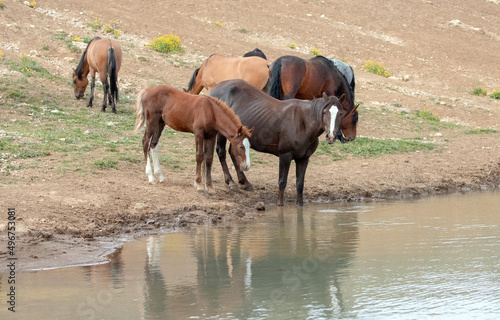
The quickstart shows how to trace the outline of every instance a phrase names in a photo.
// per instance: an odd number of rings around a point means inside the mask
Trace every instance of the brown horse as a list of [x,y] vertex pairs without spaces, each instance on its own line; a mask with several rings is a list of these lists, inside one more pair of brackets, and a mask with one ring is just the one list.
[[[340,127],[341,115],[341,104],[345,99],[345,95],[341,96],[340,101],[337,97],[323,95],[323,97],[311,100],[303,100],[293,99],[282,101],[273,98],[242,80],[230,80],[219,83],[211,90],[210,95],[218,98],[225,102],[240,118],[244,125],[254,128],[255,132],[250,139],[251,148],[257,151],[273,154],[279,157],[279,190],[277,204],[281,207],[284,203],[284,192],[287,182],[288,171],[292,160],[296,162],[296,175],[297,205],[303,205],[303,196],[304,180],[309,158],[315,151],[318,145],[318,138],[325,130],[328,143],[333,143],[336,138],[335,134]],[[218,134],[217,143],[217,153],[222,166],[226,182],[230,187],[235,186],[226,163],[226,139]],[[253,186],[248,181],[242,171],[235,165],[237,171],[239,183],[243,185],[246,190],[253,190]],[[230,145],[231,150],[235,147]]]
[[293,56],[283,56],[274,61],[271,67],[271,75],[269,83],[269,93],[273,98],[285,100],[293,98],[302,99],[311,99],[321,97],[323,93],[339,97],[343,94],[347,95],[345,101],[342,105],[343,113],[341,128],[337,133],[337,137],[343,142],[353,141],[356,137],[356,128],[358,120],[358,114],[357,110],[358,106],[354,104],[354,93],[353,89],[344,76],[335,66],[333,62],[322,56],[317,56],[307,60]]
[[196,69],[191,78],[188,87],[187,92],[195,94],[199,94],[205,87],[209,91],[213,86],[222,81],[233,79],[242,79],[248,82],[260,90],[264,89],[269,79],[269,71],[266,60],[256,56],[232,58],[218,54],[214,54],[207,58],[200,68]]
[[119,100],[118,85],[118,73],[121,67],[122,51],[118,41],[111,39],[102,39],[97,37],[90,41],[81,57],[80,61],[76,69],[73,70],[73,81],[75,98],[79,99],[83,97],[88,84],[88,74],[91,73],[91,92],[89,101],[87,106],[92,107],[94,97],[95,79],[96,72],[98,72],[101,81],[103,85],[104,97],[101,111],[105,111],[108,99],[112,108],[112,112],[116,113],[116,104]]
[[[250,168],[249,139],[252,131],[243,126],[233,111],[222,102],[209,96],[198,96],[186,93],[166,85],[157,85],[142,91],[137,97],[135,130],[136,132],[146,125],[146,129],[143,139],[143,147],[146,164],[146,172],[150,184],[154,182],[154,174],[158,176],[161,183],[165,180],[160,168],[158,154],[158,144],[162,131],[166,125],[175,130],[183,132],[190,132],[195,135],[196,153],[196,160],[197,164],[195,185],[199,193],[203,191],[201,172],[202,165],[205,161],[206,177],[206,188],[210,194],[214,194],[211,177],[211,169],[217,133],[219,133],[228,139],[234,146],[232,153],[239,169],[245,171]],[[150,154],[154,167],[154,173],[149,156]]]

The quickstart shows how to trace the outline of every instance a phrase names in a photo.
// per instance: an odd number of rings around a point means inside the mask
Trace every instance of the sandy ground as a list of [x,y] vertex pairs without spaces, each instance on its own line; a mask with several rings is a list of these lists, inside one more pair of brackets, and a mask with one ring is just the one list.
[[[380,1],[205,1],[203,7],[194,1],[121,1],[112,8],[106,2],[93,0],[77,3],[62,0],[38,1],[35,10],[15,0],[4,0],[5,8],[0,10],[0,48],[5,58],[14,59],[19,53],[29,53],[53,74],[69,76],[79,55],[62,46],[55,37],[58,31],[84,36],[96,35],[85,23],[97,16],[104,21],[119,20],[123,32],[118,39],[125,49],[123,66],[120,75],[120,86],[136,93],[153,83],[164,83],[185,89],[194,69],[185,65],[197,66],[212,53],[240,56],[256,47],[264,51],[270,62],[287,53],[307,57],[310,49],[316,47],[327,57],[347,59],[354,69],[356,78],[356,100],[362,102],[359,112],[358,136],[377,138],[403,138],[419,136],[438,145],[437,151],[389,155],[366,159],[354,157],[332,162],[325,156],[313,156],[307,172],[304,196],[306,203],[318,201],[375,201],[496,188],[500,186],[500,134],[464,135],[465,129],[488,128],[500,130],[500,100],[470,95],[470,91],[477,86],[500,89],[499,47],[500,41],[500,5],[486,1],[415,1],[411,3],[396,0]],[[167,173],[167,184],[148,185],[143,164],[124,163],[119,170],[104,171],[84,177],[76,173],[58,173],[54,168],[58,160],[56,154],[44,158],[42,166],[17,173],[19,180],[14,184],[0,184],[2,217],[7,215],[7,208],[16,207],[17,256],[22,270],[104,261],[111,247],[143,235],[174,231],[200,224],[224,223],[256,218],[262,211],[255,210],[260,201],[267,207],[274,206],[277,194],[277,157],[260,155],[261,163],[255,163],[247,175],[257,191],[230,190],[225,186],[220,168],[215,164],[213,174],[216,196],[198,195],[193,186],[194,166],[182,172]],[[414,125],[394,118],[394,111],[402,108],[409,111],[419,109],[432,111],[444,122],[459,124],[460,128],[415,133]],[[146,48],[144,44],[153,37],[170,33],[183,38],[187,53],[178,57],[165,57]],[[385,78],[360,70],[366,60],[381,61],[393,76]],[[284,205],[295,205],[295,180],[292,166]],[[5,271],[7,251],[3,243],[0,250],[0,272]],[[1,219],[1,242],[6,243],[7,219]],[[385,123],[370,115],[387,112]],[[84,107],[85,101],[74,101],[75,108]],[[298,49],[288,48],[289,43],[297,43]],[[40,50],[47,43],[50,50]],[[68,83],[68,100],[72,90]],[[38,179],[30,179],[35,173]]]

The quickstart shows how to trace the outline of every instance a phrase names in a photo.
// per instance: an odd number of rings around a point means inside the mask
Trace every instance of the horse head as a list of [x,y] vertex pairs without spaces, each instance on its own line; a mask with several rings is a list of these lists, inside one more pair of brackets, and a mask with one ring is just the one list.
[[74,92],[76,99],[78,99],[83,98],[86,88],[88,84],[88,80],[87,77],[82,77],[80,74],[80,77],[78,73],[74,68],[73,71],[73,80]]
[[240,126],[237,132],[230,140],[231,147],[230,151],[242,171],[246,171],[250,168],[251,164],[250,159],[250,145],[249,138],[252,136],[253,128],[249,130],[244,126]]
[[341,124],[341,128],[337,132],[337,138],[343,143],[349,142],[355,140],[357,132],[356,133],[356,128],[358,120],[358,114],[357,109],[359,106],[359,104],[353,107],[346,115],[342,117]]
[[323,108],[322,113],[322,126],[326,133],[326,139],[329,144],[333,144],[337,138],[337,133],[340,129],[341,125],[342,113],[342,109],[341,105],[346,98],[344,93],[339,99],[333,96],[329,97],[323,92],[323,99],[326,103]]

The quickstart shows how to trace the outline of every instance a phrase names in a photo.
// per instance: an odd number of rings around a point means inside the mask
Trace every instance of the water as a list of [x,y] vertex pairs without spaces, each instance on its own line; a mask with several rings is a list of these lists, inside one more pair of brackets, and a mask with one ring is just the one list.
[[146,238],[126,245],[114,254],[110,263],[102,265],[67,268],[18,274],[16,316],[7,313],[5,302],[7,282],[5,274],[0,278],[1,319],[88,319],[418,319],[500,319],[500,191],[415,200],[379,203],[313,205],[300,208],[289,206],[268,212],[254,222],[223,227],[202,227],[190,231]]

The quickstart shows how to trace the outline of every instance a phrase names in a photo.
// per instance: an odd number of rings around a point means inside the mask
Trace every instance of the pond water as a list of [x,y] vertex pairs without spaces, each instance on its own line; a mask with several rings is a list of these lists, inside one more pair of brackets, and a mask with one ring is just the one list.
[[0,278],[1,311],[0,318],[25,319],[337,319],[498,319],[500,315],[500,192],[496,191],[405,201],[353,204],[336,203],[311,205],[301,208],[290,206],[266,211],[263,216],[252,222],[221,227],[202,227],[184,232],[149,237],[127,244],[113,254],[110,263],[92,266],[64,268],[18,274],[16,316],[6,312],[7,275]]

